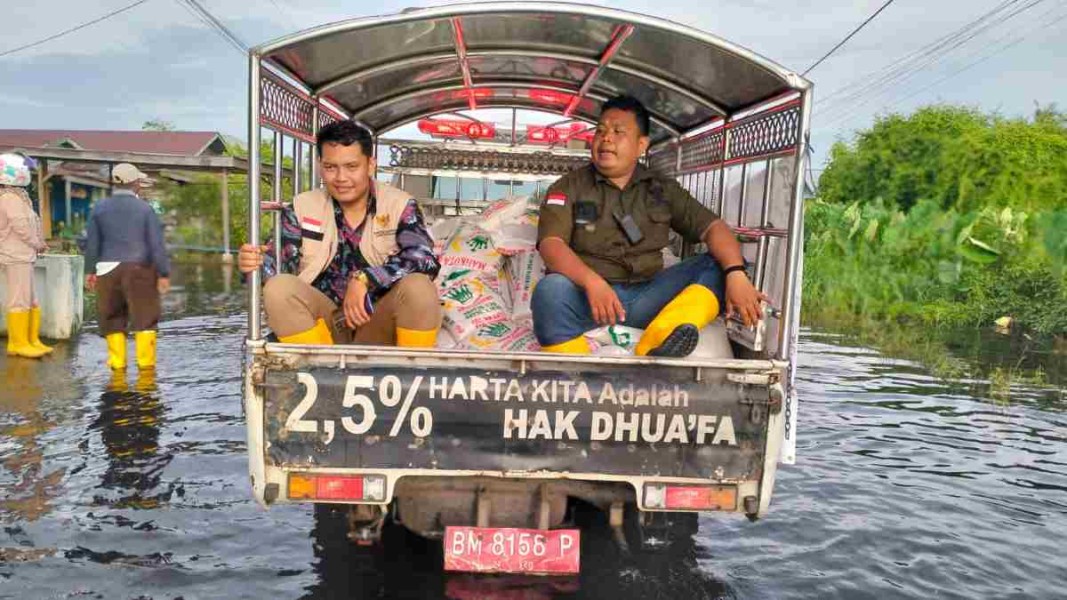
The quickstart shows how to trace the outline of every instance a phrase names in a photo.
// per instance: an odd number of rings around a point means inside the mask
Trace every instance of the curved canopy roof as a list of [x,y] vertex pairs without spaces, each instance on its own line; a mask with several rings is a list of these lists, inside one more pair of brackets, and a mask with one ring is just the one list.
[[666,20],[603,7],[563,3],[495,2],[453,5],[406,11],[396,15],[349,20],[304,31],[260,46],[252,51],[307,86],[313,95],[329,99],[378,133],[426,116],[474,108],[531,108],[595,122],[602,100],[624,92],[643,100],[653,116],[652,141],[661,141],[791,91],[808,88],[808,81],[771,61],[710,34]]

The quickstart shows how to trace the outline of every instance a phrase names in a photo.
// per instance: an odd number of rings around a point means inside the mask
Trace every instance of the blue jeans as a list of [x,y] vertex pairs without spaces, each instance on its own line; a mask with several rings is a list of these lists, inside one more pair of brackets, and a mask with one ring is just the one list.
[[[635,284],[611,284],[625,310],[626,318],[622,325],[644,329],[673,298],[689,285],[698,284],[709,288],[717,297],[721,308],[724,304],[724,281],[719,264],[710,255],[704,254],[686,260],[660,272],[651,281]],[[553,273],[545,276],[535,287],[531,302],[535,334],[541,346],[550,346],[571,340],[599,326],[594,319],[584,290],[563,275]]]

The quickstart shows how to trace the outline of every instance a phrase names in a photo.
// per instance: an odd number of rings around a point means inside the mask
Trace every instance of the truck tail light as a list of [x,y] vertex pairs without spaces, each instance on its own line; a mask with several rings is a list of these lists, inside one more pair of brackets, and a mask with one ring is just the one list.
[[290,473],[288,479],[288,498],[296,500],[338,500],[376,502],[384,502],[386,497],[386,481],[383,475],[360,475],[356,476],[297,473]]
[[729,486],[695,486],[651,483],[644,486],[644,508],[666,510],[735,510],[737,505],[737,491],[735,487]]

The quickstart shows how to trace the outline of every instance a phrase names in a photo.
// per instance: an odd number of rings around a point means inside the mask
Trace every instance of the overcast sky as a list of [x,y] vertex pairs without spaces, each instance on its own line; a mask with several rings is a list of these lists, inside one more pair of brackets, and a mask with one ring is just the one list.
[[[120,15],[34,48],[0,57],[0,128],[139,129],[145,120],[161,119],[187,130],[211,130],[245,138],[246,58],[191,14],[179,0],[150,0]],[[853,98],[840,90],[862,90],[861,84],[882,69],[995,8],[1006,0],[897,0],[839,52],[809,75],[817,87],[813,139],[819,164],[829,145],[887,111],[904,112],[935,102],[961,103],[1010,115],[1031,115],[1036,103],[1064,102],[1067,76],[1067,0],[1014,0],[1013,9],[1026,9],[1010,19],[1003,12],[992,28],[920,69],[913,69],[898,85],[861,92]],[[661,0],[596,3],[666,18],[714,33],[797,71],[803,71],[882,4],[884,0]],[[429,6],[414,0],[374,2],[347,0],[201,0],[202,4],[250,46],[302,29],[347,18],[397,12],[408,6]],[[133,0],[2,0],[5,25],[0,41],[0,53],[98,17],[129,4]]]

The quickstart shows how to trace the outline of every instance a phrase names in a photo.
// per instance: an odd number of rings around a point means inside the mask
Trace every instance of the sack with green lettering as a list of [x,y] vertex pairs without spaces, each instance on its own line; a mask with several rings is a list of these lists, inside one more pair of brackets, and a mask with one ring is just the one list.
[[514,318],[528,318],[532,315],[530,304],[535,285],[545,276],[545,265],[538,251],[531,249],[506,257],[504,262],[506,275],[504,283],[501,288],[511,308],[511,313]]
[[473,350],[483,350],[509,352],[535,352],[540,350],[530,322],[526,320],[508,320],[487,325],[479,328],[469,337],[458,345],[458,347]]
[[442,289],[461,279],[469,277],[479,277],[492,284],[493,289],[498,289],[499,271],[502,265],[503,257],[496,249],[489,234],[474,224],[462,223],[453,234],[439,258],[441,268],[438,278],[438,287]]
[[620,356],[633,355],[636,346],[643,334],[643,330],[620,325],[605,326],[589,331],[584,334],[594,355],[611,356]]
[[510,320],[510,314],[504,301],[491,284],[479,276],[462,278],[445,288],[442,292],[443,311],[442,328],[460,343],[481,327]]

